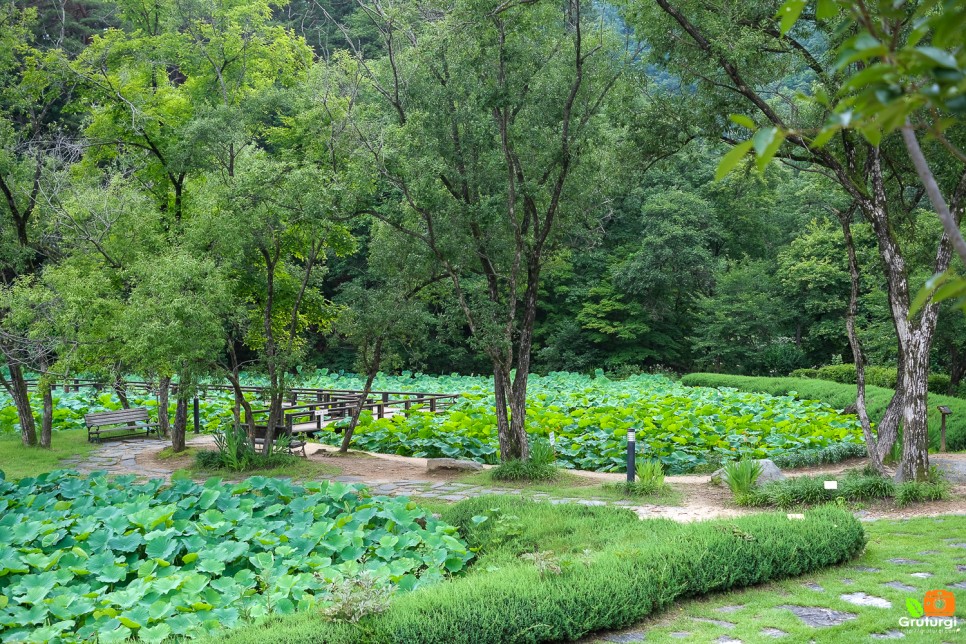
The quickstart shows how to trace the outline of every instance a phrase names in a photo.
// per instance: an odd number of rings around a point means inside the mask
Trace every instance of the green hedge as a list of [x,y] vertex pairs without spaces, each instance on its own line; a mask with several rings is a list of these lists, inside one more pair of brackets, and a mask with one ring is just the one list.
[[[681,383],[689,386],[730,387],[745,391],[782,395],[795,394],[797,398],[822,401],[837,409],[843,409],[855,403],[856,393],[855,385],[803,378],[781,378],[755,377],[705,373],[693,373],[682,377]],[[941,415],[937,409],[938,404],[948,406],[953,412],[947,419],[947,448],[953,451],[966,450],[966,400],[937,394],[930,394],[928,403],[929,440],[931,447],[938,448],[940,431]],[[873,424],[882,417],[894,393],[891,389],[868,385],[866,393],[868,411]]]
[[[856,368],[854,364],[839,364],[821,367],[817,369],[799,369],[792,372],[789,377],[798,378],[806,378],[826,380],[846,384],[856,384]],[[896,387],[898,369],[876,366],[868,366],[865,371],[867,385],[872,385],[892,389]],[[928,390],[933,393],[945,395],[949,393],[950,383],[950,377],[945,374],[929,374],[928,379]]]
[[[486,497],[463,502],[443,515],[472,538],[480,538],[484,554],[492,542],[510,538],[525,546],[506,526],[494,520],[475,527],[472,517],[500,508],[501,514],[514,519],[528,515],[528,523],[552,522],[552,513],[560,514],[579,532],[594,526],[612,538],[612,546],[601,536],[600,548],[557,573],[540,573],[534,564],[518,557],[501,559],[498,565],[487,565],[487,555],[464,577],[395,597],[386,613],[365,618],[357,624],[334,624],[308,612],[262,626],[233,631],[223,641],[241,644],[272,642],[489,644],[575,640],[597,631],[626,627],[686,597],[729,590],[802,574],[852,559],[864,548],[865,536],[860,524],[850,513],[829,506],[807,512],[805,520],[789,520],[786,515],[767,513],[732,520],[684,524],[663,520],[641,521],[630,512],[613,509],[541,504],[502,497]],[[624,523],[609,533],[616,516]]]

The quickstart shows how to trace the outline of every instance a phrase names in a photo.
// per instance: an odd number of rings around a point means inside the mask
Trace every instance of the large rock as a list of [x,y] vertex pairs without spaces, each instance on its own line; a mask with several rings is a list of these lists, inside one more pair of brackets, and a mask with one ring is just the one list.
[[450,458],[432,458],[427,460],[427,471],[432,472],[438,470],[478,471],[483,469],[483,465],[475,461],[454,459]]
[[961,485],[966,484],[966,460],[938,457],[930,455],[930,464],[936,466],[949,482],[955,485]]
[[[766,483],[774,481],[782,481],[787,478],[774,463],[771,459],[761,459],[755,461],[762,466],[762,471],[756,482],[756,486],[760,486]],[[715,484],[725,483],[725,469],[721,468],[711,475],[711,482]]]

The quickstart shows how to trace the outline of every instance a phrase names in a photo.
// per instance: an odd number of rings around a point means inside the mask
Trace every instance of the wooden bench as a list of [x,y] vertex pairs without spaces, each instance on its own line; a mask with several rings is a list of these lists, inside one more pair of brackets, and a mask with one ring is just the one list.
[[[293,430],[290,422],[283,426],[277,428],[274,438],[276,442],[282,437],[287,437],[288,441],[288,453],[295,455],[299,454],[304,458],[308,458],[305,450],[306,442],[303,437],[299,437]],[[267,425],[254,425],[255,432],[253,437],[253,441],[255,449],[260,452],[264,447],[267,430]]]
[[88,429],[88,442],[101,442],[101,433],[107,433],[106,438],[122,438],[138,436],[149,437],[152,433],[160,437],[160,429],[158,423],[151,422],[147,408],[134,408],[86,414],[84,419]]

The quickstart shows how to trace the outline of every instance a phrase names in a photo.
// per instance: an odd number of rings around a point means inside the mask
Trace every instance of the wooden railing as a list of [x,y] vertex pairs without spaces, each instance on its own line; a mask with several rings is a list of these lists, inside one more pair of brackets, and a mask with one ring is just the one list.
[[[283,410],[286,426],[304,425],[315,420],[316,431],[322,429],[325,422],[349,417],[359,405],[362,391],[343,389],[325,389],[297,387],[287,390]],[[378,418],[385,418],[397,411],[408,411],[415,407],[423,407],[434,413],[447,408],[459,398],[459,394],[445,394],[422,392],[372,391],[362,406],[363,411],[369,410]],[[92,380],[72,379],[55,384],[67,392],[87,388],[96,390],[113,389],[114,384]],[[199,387],[202,393],[193,397],[194,429],[197,434],[200,430],[200,418],[199,401],[207,391],[234,391],[233,386],[221,384],[204,384]],[[157,383],[127,380],[119,383],[125,390],[157,392]],[[251,393],[264,399],[270,388],[257,386],[242,386],[241,393]],[[252,417],[268,416],[269,408],[252,409]],[[36,388],[37,380],[27,380],[28,388]],[[177,392],[177,384],[172,382],[172,391]],[[308,419],[301,422],[295,422],[300,418]],[[311,431],[303,427],[302,431]]]

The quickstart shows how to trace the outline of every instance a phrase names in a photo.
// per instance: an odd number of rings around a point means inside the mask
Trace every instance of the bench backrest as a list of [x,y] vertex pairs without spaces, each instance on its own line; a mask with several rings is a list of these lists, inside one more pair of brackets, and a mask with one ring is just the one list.
[[148,410],[143,408],[133,408],[114,411],[99,412],[86,414],[84,418],[88,427],[93,427],[134,422],[149,422],[149,416]]

